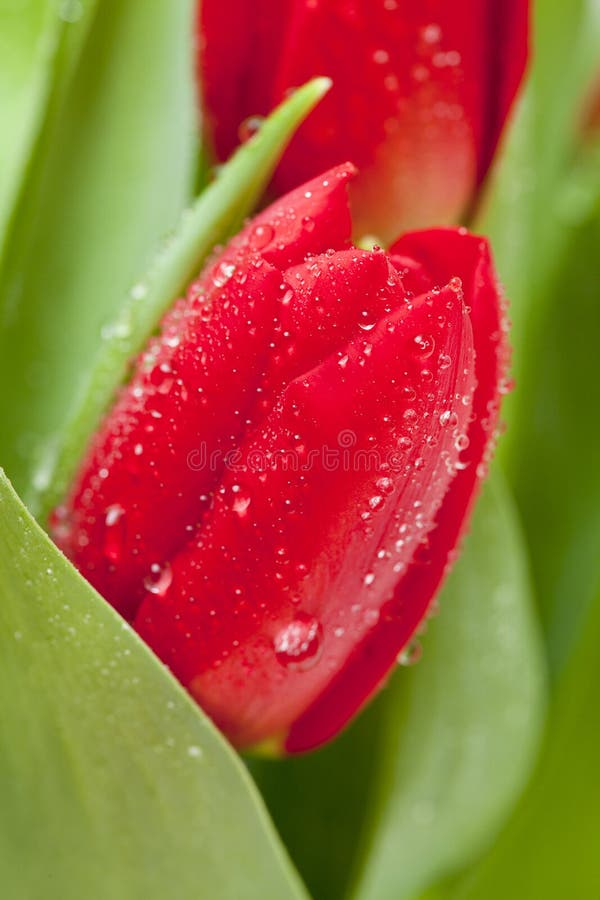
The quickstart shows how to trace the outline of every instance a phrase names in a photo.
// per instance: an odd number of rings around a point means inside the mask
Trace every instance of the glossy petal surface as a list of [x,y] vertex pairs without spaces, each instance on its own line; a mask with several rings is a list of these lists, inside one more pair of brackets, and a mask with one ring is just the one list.
[[[445,0],[326,0],[247,3],[204,0],[198,17],[201,42],[199,72],[219,158],[226,158],[253,122],[253,117],[264,115],[289,90],[315,75],[330,75],[335,87],[303,125],[280,165],[274,183],[281,193],[325,168],[349,158],[362,170],[352,190],[356,234],[372,233],[388,241],[402,228],[454,222],[464,213],[486,173],[524,71],[527,56],[528,6],[527,0],[508,0],[500,5],[489,0],[460,1],[450,4]],[[231,21],[237,21],[233,39]]]

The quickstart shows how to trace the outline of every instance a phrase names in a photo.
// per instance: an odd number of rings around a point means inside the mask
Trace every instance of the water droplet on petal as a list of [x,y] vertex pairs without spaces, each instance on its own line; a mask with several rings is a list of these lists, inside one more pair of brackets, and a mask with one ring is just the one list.
[[249,507],[251,503],[251,497],[238,493],[233,500],[232,507],[233,512],[240,518],[245,518]]
[[214,272],[212,280],[216,287],[223,287],[235,272],[235,265],[234,265],[225,261],[219,264]]
[[148,592],[161,597],[165,596],[171,585],[173,578],[171,566],[167,563],[162,566],[156,563],[151,565],[149,574],[144,578],[143,585]]
[[262,250],[272,241],[275,235],[275,229],[268,223],[262,223],[257,225],[253,228],[248,240],[249,246],[257,250]]
[[111,562],[118,562],[122,555],[125,541],[125,509],[119,504],[112,504],[105,510],[105,531],[103,552],[105,557]]
[[377,488],[384,494],[388,494],[393,491],[394,485],[392,479],[388,477],[381,477],[376,483]]
[[441,425],[445,427],[447,426],[454,427],[458,424],[458,418],[457,414],[450,410],[446,410],[440,415],[439,420]]
[[415,348],[414,355],[420,359],[427,359],[432,355],[435,349],[435,339],[430,335],[425,335],[419,334],[414,339],[414,344]]
[[323,632],[320,622],[311,616],[300,614],[278,633],[274,641],[274,645],[277,661],[287,669],[299,671],[306,671],[315,665],[321,655]]

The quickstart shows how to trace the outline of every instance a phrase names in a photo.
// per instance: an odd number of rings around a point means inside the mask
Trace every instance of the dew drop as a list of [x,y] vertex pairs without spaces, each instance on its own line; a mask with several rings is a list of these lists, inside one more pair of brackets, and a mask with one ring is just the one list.
[[212,279],[215,286],[220,287],[224,286],[229,280],[235,272],[235,265],[224,261],[217,266]]
[[238,493],[233,500],[232,507],[233,512],[241,519],[245,518],[251,503],[251,497]]
[[264,249],[273,239],[275,235],[275,230],[269,223],[263,223],[255,226],[250,234],[248,243],[253,249],[260,250]]
[[187,753],[189,757],[197,759],[202,756],[202,751],[200,747],[195,745],[190,745],[187,750]]
[[435,349],[435,339],[430,335],[425,335],[419,334],[414,339],[414,345],[415,349],[414,354],[418,359],[426,359],[432,356]]
[[373,60],[376,64],[381,65],[388,63],[390,58],[389,54],[386,50],[382,49],[377,49],[373,54]]
[[376,483],[376,487],[384,494],[390,494],[393,490],[394,486],[392,478],[387,477],[383,477],[378,479]]
[[399,665],[407,667],[414,665],[421,659],[422,653],[422,647],[418,640],[414,640],[409,643],[400,653],[397,658],[397,661]]
[[313,617],[306,615],[300,614],[278,633],[274,641],[274,647],[277,660],[283,667],[295,671],[305,671],[313,667],[319,660],[322,649],[323,630],[321,624]]
[[445,427],[447,426],[454,427],[458,424],[458,418],[457,414],[450,410],[445,410],[439,417],[440,424]]
[[112,504],[106,509],[105,516],[104,556],[111,562],[115,563],[119,561],[123,552],[125,540],[125,509],[119,504]]
[[148,290],[145,284],[140,282],[134,285],[131,290],[130,293],[131,298],[135,301],[139,301],[145,298],[147,294]]
[[433,23],[429,24],[422,29],[422,36],[425,43],[430,44],[434,44],[440,41],[441,37],[441,27],[437,24]]
[[378,623],[380,616],[379,610],[373,608],[365,610],[363,618],[365,625],[372,627]]
[[264,117],[257,115],[252,115],[243,120],[238,129],[238,136],[242,144],[246,142],[259,132],[264,122]]
[[144,588],[150,593],[160,597],[164,597],[168,591],[171,585],[173,579],[173,575],[171,567],[168,563],[162,566],[156,563],[151,565],[149,574],[144,578],[143,583]]
[[59,542],[68,539],[70,531],[69,511],[67,505],[58,505],[52,512],[49,518],[49,523],[55,540]]

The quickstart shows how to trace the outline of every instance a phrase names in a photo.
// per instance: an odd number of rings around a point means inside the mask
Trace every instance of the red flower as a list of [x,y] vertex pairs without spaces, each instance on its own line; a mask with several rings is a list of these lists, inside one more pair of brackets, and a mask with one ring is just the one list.
[[199,73],[218,158],[228,157],[253,116],[267,114],[288,90],[317,75],[329,75],[335,86],[301,128],[275,174],[275,188],[281,193],[348,158],[361,169],[351,191],[356,234],[371,233],[388,242],[402,229],[457,221],[465,214],[485,176],[524,72],[527,55],[528,0],[272,0],[202,0],[199,15]]
[[234,742],[244,745],[279,735],[290,752],[311,747],[334,735],[380,685],[428,611],[463,530],[491,448],[506,357],[502,310],[487,243],[463,230],[435,230],[406,235],[387,252],[353,249],[346,187],[355,172],[346,164],[297,189],[254,219],[171,310],[135,366],[134,373],[92,443],[66,504],[54,515],[54,537],[86,577],[120,610]]

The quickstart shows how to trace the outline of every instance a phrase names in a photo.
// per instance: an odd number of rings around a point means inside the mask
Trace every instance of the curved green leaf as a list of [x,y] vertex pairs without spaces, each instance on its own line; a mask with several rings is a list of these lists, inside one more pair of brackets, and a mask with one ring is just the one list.
[[81,577],[43,534],[1,475],[0,480],[0,803],[0,878],[3,896],[12,900],[149,900],[215,898],[222,900],[297,900],[305,895],[286,858],[246,772],[225,741],[143,643]]
[[0,144],[0,257],[5,232],[31,151],[43,117],[44,103],[50,90],[52,67],[59,41],[60,20],[51,4],[30,0],[25,4],[8,3],[4,0],[0,4],[0,133],[2,137]]
[[559,683],[540,761],[530,785],[510,822],[489,854],[472,870],[454,884],[435,895],[440,900],[503,900],[507,897],[586,900],[600,896],[600,856],[598,852],[598,837],[600,833],[600,780],[597,775],[600,756],[600,706],[597,701],[600,681],[600,582],[595,585],[595,602],[588,611],[577,650],[572,656]]
[[11,0],[0,0],[0,156],[0,259],[3,254],[7,232],[24,183],[29,173],[41,136],[51,123],[51,118],[68,83],[99,0]]

